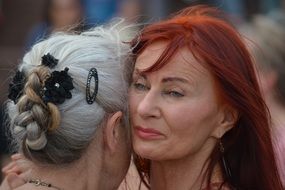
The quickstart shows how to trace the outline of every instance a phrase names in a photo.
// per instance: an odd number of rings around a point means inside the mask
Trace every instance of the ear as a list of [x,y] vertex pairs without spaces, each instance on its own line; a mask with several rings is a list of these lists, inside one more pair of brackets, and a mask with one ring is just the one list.
[[120,111],[116,112],[112,115],[108,117],[106,124],[105,131],[104,130],[105,138],[105,142],[107,146],[106,146],[112,155],[115,151],[116,153],[117,145],[120,139],[119,138],[120,135],[119,132],[120,129],[119,128],[121,124],[122,113],[123,112]]
[[220,111],[221,111],[220,114],[218,127],[213,131],[212,136],[218,139],[219,139],[228,131],[233,128],[235,124],[238,119],[238,114],[237,110],[229,106],[225,105]]

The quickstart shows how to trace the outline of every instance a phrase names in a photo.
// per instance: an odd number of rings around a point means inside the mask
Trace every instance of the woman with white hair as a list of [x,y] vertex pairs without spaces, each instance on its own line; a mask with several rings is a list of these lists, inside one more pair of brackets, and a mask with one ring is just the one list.
[[59,33],[37,44],[25,55],[11,84],[9,96],[10,100],[7,104],[7,110],[10,120],[9,128],[16,151],[22,153],[24,157],[33,162],[33,167],[25,184],[17,189],[82,189],[86,190],[93,189],[117,189],[127,172],[130,161],[130,147],[128,127],[127,106],[128,71],[127,64],[130,46],[121,42],[120,35],[117,25],[110,27],[99,27],[78,35]]

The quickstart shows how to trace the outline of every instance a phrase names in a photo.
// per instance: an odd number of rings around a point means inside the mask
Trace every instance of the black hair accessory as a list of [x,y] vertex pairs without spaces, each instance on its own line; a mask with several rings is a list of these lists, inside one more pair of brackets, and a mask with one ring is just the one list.
[[64,70],[60,71],[56,71],[52,72],[50,77],[45,81],[45,85],[42,91],[42,98],[45,103],[51,102],[52,103],[57,104],[61,104],[66,100],[64,99],[69,99],[73,97],[70,91],[74,88],[72,81],[73,79],[68,74],[68,70],[70,69],[66,67]]
[[25,79],[24,73],[20,71],[17,71],[10,84],[9,85],[9,91],[8,98],[14,101],[15,105],[18,101],[19,97],[21,97],[22,96],[24,87]]
[[[93,104],[93,103],[95,100],[97,95],[98,89],[98,74],[96,68],[91,68],[88,74],[86,88],[86,100],[88,104]],[[91,94],[90,88],[91,82],[91,80],[94,76],[95,84],[95,85],[93,93]]]
[[221,139],[219,141],[219,147],[221,155],[222,162],[224,171],[225,171],[226,178],[230,180],[232,180],[232,176],[230,168],[229,168],[225,158],[224,152],[225,154],[225,149]]
[[50,68],[54,68],[58,63],[58,59],[57,59],[54,57],[49,53],[43,56],[42,57],[42,65],[46,66]]

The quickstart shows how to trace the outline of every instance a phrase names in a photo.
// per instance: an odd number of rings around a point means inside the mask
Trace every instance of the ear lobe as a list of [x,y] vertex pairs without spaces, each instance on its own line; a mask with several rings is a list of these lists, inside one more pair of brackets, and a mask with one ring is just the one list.
[[121,123],[122,113],[123,112],[119,111],[117,112],[116,112],[112,115],[108,117],[106,124],[105,131],[105,140],[107,147],[111,154],[115,152],[117,148],[117,145],[119,141],[119,128]]
[[214,132],[213,136],[218,139],[219,139],[228,131],[233,128],[235,124],[238,119],[239,116],[237,110],[231,107],[226,106],[223,111],[222,114],[221,121],[220,119],[219,125]]

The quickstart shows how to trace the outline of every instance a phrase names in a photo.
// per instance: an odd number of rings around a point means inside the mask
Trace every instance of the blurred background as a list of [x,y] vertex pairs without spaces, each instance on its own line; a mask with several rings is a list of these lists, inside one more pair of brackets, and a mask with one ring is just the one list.
[[[56,31],[81,31],[97,25],[105,23],[114,17],[122,17],[126,18],[128,22],[132,23],[136,22],[151,23],[167,17],[172,13],[190,5],[201,4],[206,4],[220,8],[229,14],[230,18],[235,25],[242,28],[243,31],[248,31],[249,27],[240,27],[247,23],[252,23],[255,19],[255,15],[262,15],[284,26],[284,14],[285,0],[0,0],[0,96],[0,101],[1,105],[6,99],[8,91],[9,78],[14,72],[17,65],[21,60],[21,58],[35,42],[45,38],[52,33]],[[4,136],[4,125],[1,123],[0,132],[0,157],[3,157],[7,152],[7,142]],[[3,107],[0,114],[3,121]],[[3,159],[0,158],[0,164],[3,165]],[[80,23],[75,26],[76,23]],[[283,61],[285,56],[283,55]]]

